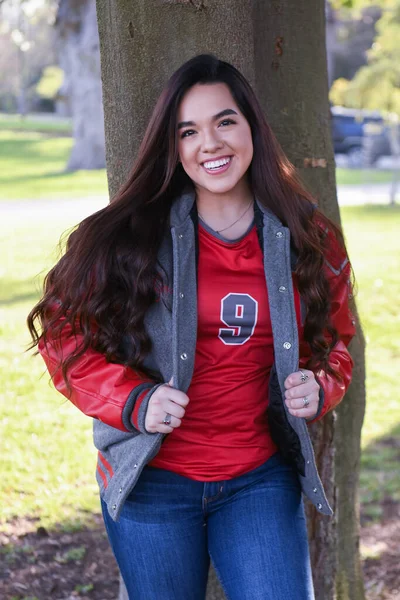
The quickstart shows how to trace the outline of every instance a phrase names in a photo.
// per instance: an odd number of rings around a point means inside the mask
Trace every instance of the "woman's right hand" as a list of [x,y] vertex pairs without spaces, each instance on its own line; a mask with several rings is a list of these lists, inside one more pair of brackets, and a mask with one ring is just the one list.
[[[145,419],[145,429],[150,433],[169,433],[181,425],[181,420],[185,413],[185,408],[189,402],[188,396],[184,393],[172,387],[173,382],[171,378],[170,382],[160,386],[152,395],[149,402]],[[171,425],[167,425],[162,422],[168,413],[171,415]]]

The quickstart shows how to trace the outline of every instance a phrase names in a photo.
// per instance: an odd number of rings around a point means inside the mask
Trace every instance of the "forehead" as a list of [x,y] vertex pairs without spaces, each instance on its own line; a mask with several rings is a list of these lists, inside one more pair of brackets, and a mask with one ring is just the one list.
[[214,84],[196,84],[186,92],[179,106],[177,117],[178,121],[187,120],[197,120],[210,118],[219,112],[227,108],[233,108],[239,112],[240,111],[234,99],[228,86],[224,83],[216,83]]

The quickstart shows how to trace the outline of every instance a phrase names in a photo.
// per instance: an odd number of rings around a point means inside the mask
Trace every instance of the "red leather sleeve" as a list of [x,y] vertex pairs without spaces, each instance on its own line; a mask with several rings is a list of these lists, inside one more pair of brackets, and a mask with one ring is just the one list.
[[[355,320],[349,308],[349,299],[352,293],[350,278],[350,264],[345,257],[337,270],[331,263],[327,263],[326,274],[330,285],[331,299],[331,319],[338,332],[339,340],[331,352],[329,358],[329,363],[341,376],[341,382],[322,370],[315,373],[316,378],[323,391],[323,402],[322,409],[318,411],[316,418],[307,420],[307,423],[312,423],[317,421],[338,405],[343,398],[350,384],[352,375],[353,361],[347,349],[348,345],[355,334]],[[300,357],[299,366],[307,369],[306,364],[310,356],[310,347],[304,340],[300,340]]]
[[71,326],[65,326],[62,332],[62,337],[60,341],[48,340],[44,343],[43,337],[39,340],[38,349],[45,362],[55,387],[59,392],[65,396],[86,415],[96,418],[111,426],[124,431],[132,431],[129,427],[130,416],[123,418],[128,401],[132,404],[130,415],[134,405],[132,394],[136,387],[138,395],[154,386],[148,379],[143,378],[132,369],[123,365],[107,362],[105,356],[99,352],[89,349],[79,358],[72,365],[68,371],[68,376],[71,392],[69,393],[62,374],[61,368],[57,368],[61,355],[65,357],[73,352],[81,340],[81,336],[71,336]]

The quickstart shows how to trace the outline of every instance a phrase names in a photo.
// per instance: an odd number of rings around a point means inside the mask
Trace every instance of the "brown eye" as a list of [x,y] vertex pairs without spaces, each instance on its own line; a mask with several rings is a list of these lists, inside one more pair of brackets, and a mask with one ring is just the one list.
[[186,130],[186,131],[182,133],[180,137],[181,137],[181,139],[185,137],[189,137],[185,134],[189,134],[194,133],[194,130]]
[[223,119],[225,120],[221,121],[220,125],[225,124],[223,123],[231,124],[235,124],[236,122],[231,119]]

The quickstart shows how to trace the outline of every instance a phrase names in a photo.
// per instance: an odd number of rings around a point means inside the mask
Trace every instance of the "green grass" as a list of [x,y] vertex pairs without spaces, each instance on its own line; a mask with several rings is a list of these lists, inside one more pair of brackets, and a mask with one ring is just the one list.
[[398,397],[398,378],[400,370],[400,238],[398,233],[400,227],[400,206],[373,206],[341,209],[347,241],[358,286],[357,302],[366,340],[367,396],[366,414],[362,434],[362,448],[360,486],[360,494],[364,514],[372,520],[379,520],[383,512],[383,501],[400,501],[400,471],[398,467],[400,459],[400,403]]
[[18,132],[2,131],[0,122],[0,201],[9,201],[23,199],[51,199],[55,200],[90,196],[107,195],[107,185],[105,169],[67,173],[65,168],[72,145],[72,137],[55,137],[36,132]]
[[371,170],[336,168],[336,179],[337,185],[366,185],[380,183],[387,183],[391,182],[393,177],[392,172],[393,171],[372,169]]
[[[97,485],[95,481],[95,454],[91,437],[91,422],[50,387],[42,359],[23,352],[29,342],[24,319],[38,297],[39,279],[34,279],[40,271],[45,272],[56,259],[55,247],[60,234],[73,223],[67,223],[61,214],[42,223],[39,215],[28,222],[20,217],[5,214],[0,242],[2,281],[0,296],[0,406],[0,455],[2,459],[2,473],[0,495],[0,519],[4,523],[16,516],[38,519],[35,523],[50,526],[62,521],[67,529],[85,521],[88,514],[98,511]],[[385,435],[400,440],[400,408],[397,379],[400,368],[400,321],[398,299],[400,295],[400,207],[368,207],[345,208],[342,213],[345,230],[359,287],[358,304],[367,340],[368,400],[363,436],[363,454],[361,484],[362,499],[372,515],[379,516],[379,502],[385,493],[400,500],[400,476],[398,468],[398,449],[385,445]]]
[[25,352],[29,340],[25,324],[27,314],[37,299],[39,282],[35,279],[40,271],[47,270],[56,259],[55,247],[61,232],[74,223],[67,223],[61,214],[44,222],[31,216],[28,220],[6,214],[3,219],[0,246],[2,281],[0,292],[0,371],[1,375],[0,398],[0,453],[2,465],[0,500],[0,520],[4,522],[15,516],[40,519],[42,525],[49,526],[57,522],[73,523],[77,521],[84,522],[87,515],[98,509],[97,488],[94,477],[95,469],[95,452],[92,444],[91,422],[49,386],[49,375],[45,373],[42,359]]
[[72,129],[72,118],[50,118],[40,115],[28,115],[24,117],[16,114],[10,114],[0,113],[0,130],[23,131],[32,131],[50,133],[64,134],[71,135]]
[[391,427],[400,423],[400,405],[398,401],[397,382],[400,371],[400,310],[399,306],[400,288],[400,206],[392,206],[349,207],[341,210],[347,242],[358,286],[357,300],[367,345],[367,370],[368,400],[365,424],[363,430],[363,443],[364,447],[389,431]]

